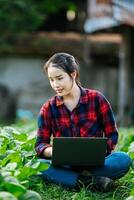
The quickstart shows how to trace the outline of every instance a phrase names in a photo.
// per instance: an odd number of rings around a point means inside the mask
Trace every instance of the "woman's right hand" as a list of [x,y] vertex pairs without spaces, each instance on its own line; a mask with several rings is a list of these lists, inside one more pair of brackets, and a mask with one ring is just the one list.
[[43,153],[46,158],[51,158],[52,156],[52,147],[47,147],[44,151]]

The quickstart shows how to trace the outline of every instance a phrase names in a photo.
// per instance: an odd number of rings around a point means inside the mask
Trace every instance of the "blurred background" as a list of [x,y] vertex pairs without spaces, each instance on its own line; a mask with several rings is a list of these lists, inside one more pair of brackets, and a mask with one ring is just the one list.
[[80,61],[81,82],[84,87],[100,90],[107,98],[111,104],[118,124],[121,126],[130,126],[134,124],[134,47],[134,0],[50,0],[0,0],[0,89],[0,123],[4,122],[11,123],[17,120],[29,120],[36,119],[41,106],[45,102],[54,94],[50,87],[46,76],[43,75],[42,68],[46,60],[56,52],[66,52],[72,54]]

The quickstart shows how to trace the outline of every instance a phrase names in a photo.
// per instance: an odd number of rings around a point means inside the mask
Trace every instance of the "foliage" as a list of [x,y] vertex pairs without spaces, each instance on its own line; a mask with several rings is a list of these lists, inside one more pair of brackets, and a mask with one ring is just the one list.
[[73,3],[73,0],[44,0],[38,0],[40,1],[32,0],[0,0],[0,29],[1,35],[0,40],[1,48],[8,49],[10,49],[12,45],[16,40],[19,35],[19,34],[34,31],[38,29],[46,20],[50,14],[58,12],[59,10],[63,8],[67,10],[69,9],[74,10],[76,9],[76,4]]
[[44,0],[40,1],[32,0],[12,0],[14,1],[8,0],[1,0],[0,3],[0,25],[1,23],[0,30],[2,32],[8,34],[8,32],[17,32],[17,33],[21,31],[32,31],[34,30],[41,25],[42,22],[44,22],[48,15],[52,13],[56,12],[61,8],[71,9],[75,9],[75,4],[70,1],[64,0]]
[[119,136],[118,149],[122,151],[128,152],[129,148],[129,147],[132,141],[133,143],[134,139],[134,127],[124,128],[125,127],[120,127],[119,130]]
[[[134,177],[133,179],[134,173],[134,127],[132,126],[133,127],[125,128],[120,128],[119,131],[120,135],[119,140],[119,147],[118,145],[119,150],[127,152],[129,156],[130,156],[132,160],[131,169],[128,174],[128,175],[122,178],[123,183],[123,187],[121,188],[124,188],[125,192],[127,191],[127,193],[128,197],[126,198],[124,197],[125,200],[134,200]],[[120,188],[119,189],[120,191]]]
[[41,162],[36,158],[36,155],[34,149],[35,140],[35,136],[25,131],[21,132],[12,127],[7,127],[0,128],[0,199],[5,200],[11,199],[16,200],[14,199],[23,200],[31,200],[41,200],[40,196],[37,192],[30,190],[31,181],[31,177],[35,176],[36,175],[41,171],[47,168],[49,166],[48,165]]
[[[47,184],[40,179],[40,176],[36,176],[40,171],[47,168],[47,165],[38,161],[36,157],[34,149],[35,137],[35,122],[28,122],[29,123],[20,122],[10,127],[6,126],[0,129],[0,192],[0,200],[37,200],[49,200],[53,199],[58,200],[103,200],[125,200],[134,199],[134,170],[133,166],[127,175],[120,179],[115,182],[116,187],[112,192],[102,193],[97,191],[93,191],[88,187],[82,187],[79,191],[74,189],[71,190],[63,187],[52,184]],[[118,150],[126,151],[131,157],[134,161],[134,127],[131,128],[120,128],[119,130],[120,136],[119,141]]]

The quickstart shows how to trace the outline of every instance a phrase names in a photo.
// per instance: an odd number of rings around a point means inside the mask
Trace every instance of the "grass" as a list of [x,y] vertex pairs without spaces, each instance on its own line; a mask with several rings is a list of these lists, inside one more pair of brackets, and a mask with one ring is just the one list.
[[134,184],[132,170],[130,170],[124,177],[116,181],[115,184],[116,186],[112,191],[103,193],[104,192],[94,191],[87,187],[87,188],[83,186],[78,192],[78,190],[65,188],[64,187],[53,184],[47,184],[39,178],[35,177],[34,176],[34,180],[31,176],[32,183],[31,188],[36,191],[39,192],[42,198],[42,200],[124,200],[130,195],[130,191],[134,188]]
[[[119,181],[118,180],[118,185],[113,191],[105,193],[100,192],[96,191],[92,191],[89,189],[84,187],[80,189],[80,191],[66,189],[60,186],[59,186],[52,184],[47,185],[44,183],[42,183],[40,182],[39,190],[38,191],[41,195],[42,196],[42,200],[81,200],[122,200],[126,199],[129,195],[130,190],[134,187],[134,184],[130,183],[128,179],[126,177],[125,179],[125,185],[123,179]],[[35,189],[36,191],[37,189],[37,184]]]

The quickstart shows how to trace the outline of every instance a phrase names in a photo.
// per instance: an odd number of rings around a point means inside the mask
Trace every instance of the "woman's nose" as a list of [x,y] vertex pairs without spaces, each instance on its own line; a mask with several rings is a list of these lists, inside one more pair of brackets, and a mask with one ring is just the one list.
[[57,81],[54,81],[53,85],[55,88],[59,87],[59,85]]

